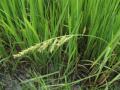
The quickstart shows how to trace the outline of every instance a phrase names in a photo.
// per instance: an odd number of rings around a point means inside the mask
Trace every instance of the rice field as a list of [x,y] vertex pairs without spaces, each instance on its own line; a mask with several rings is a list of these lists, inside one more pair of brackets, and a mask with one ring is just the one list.
[[0,3],[0,90],[120,90],[120,36],[120,0],[2,0]]

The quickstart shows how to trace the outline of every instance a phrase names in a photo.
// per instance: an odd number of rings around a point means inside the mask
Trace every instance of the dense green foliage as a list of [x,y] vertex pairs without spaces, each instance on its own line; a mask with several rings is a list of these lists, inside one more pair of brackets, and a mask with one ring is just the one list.
[[86,89],[91,90],[113,90],[120,90],[116,88],[118,88],[120,76],[120,14],[120,0],[2,0],[0,3],[0,89],[8,88],[7,85],[8,79],[10,82],[8,83],[14,84],[10,81],[17,82],[16,88],[24,90],[76,90],[75,88],[79,88],[78,90],[82,90]]

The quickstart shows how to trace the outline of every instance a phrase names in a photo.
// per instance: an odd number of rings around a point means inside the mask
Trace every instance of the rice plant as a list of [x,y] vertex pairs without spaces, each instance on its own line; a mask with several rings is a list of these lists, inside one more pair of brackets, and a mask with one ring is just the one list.
[[120,32],[120,0],[2,0],[0,3],[0,90],[47,90],[119,90],[120,68]]

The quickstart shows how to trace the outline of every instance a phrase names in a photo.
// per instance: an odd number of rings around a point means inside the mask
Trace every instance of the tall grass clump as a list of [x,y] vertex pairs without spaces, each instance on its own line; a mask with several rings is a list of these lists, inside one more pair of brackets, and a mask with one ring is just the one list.
[[73,90],[107,90],[119,90],[120,68],[119,69],[120,63],[120,0],[2,0],[0,3],[0,90],[8,89],[12,88],[12,90]]

